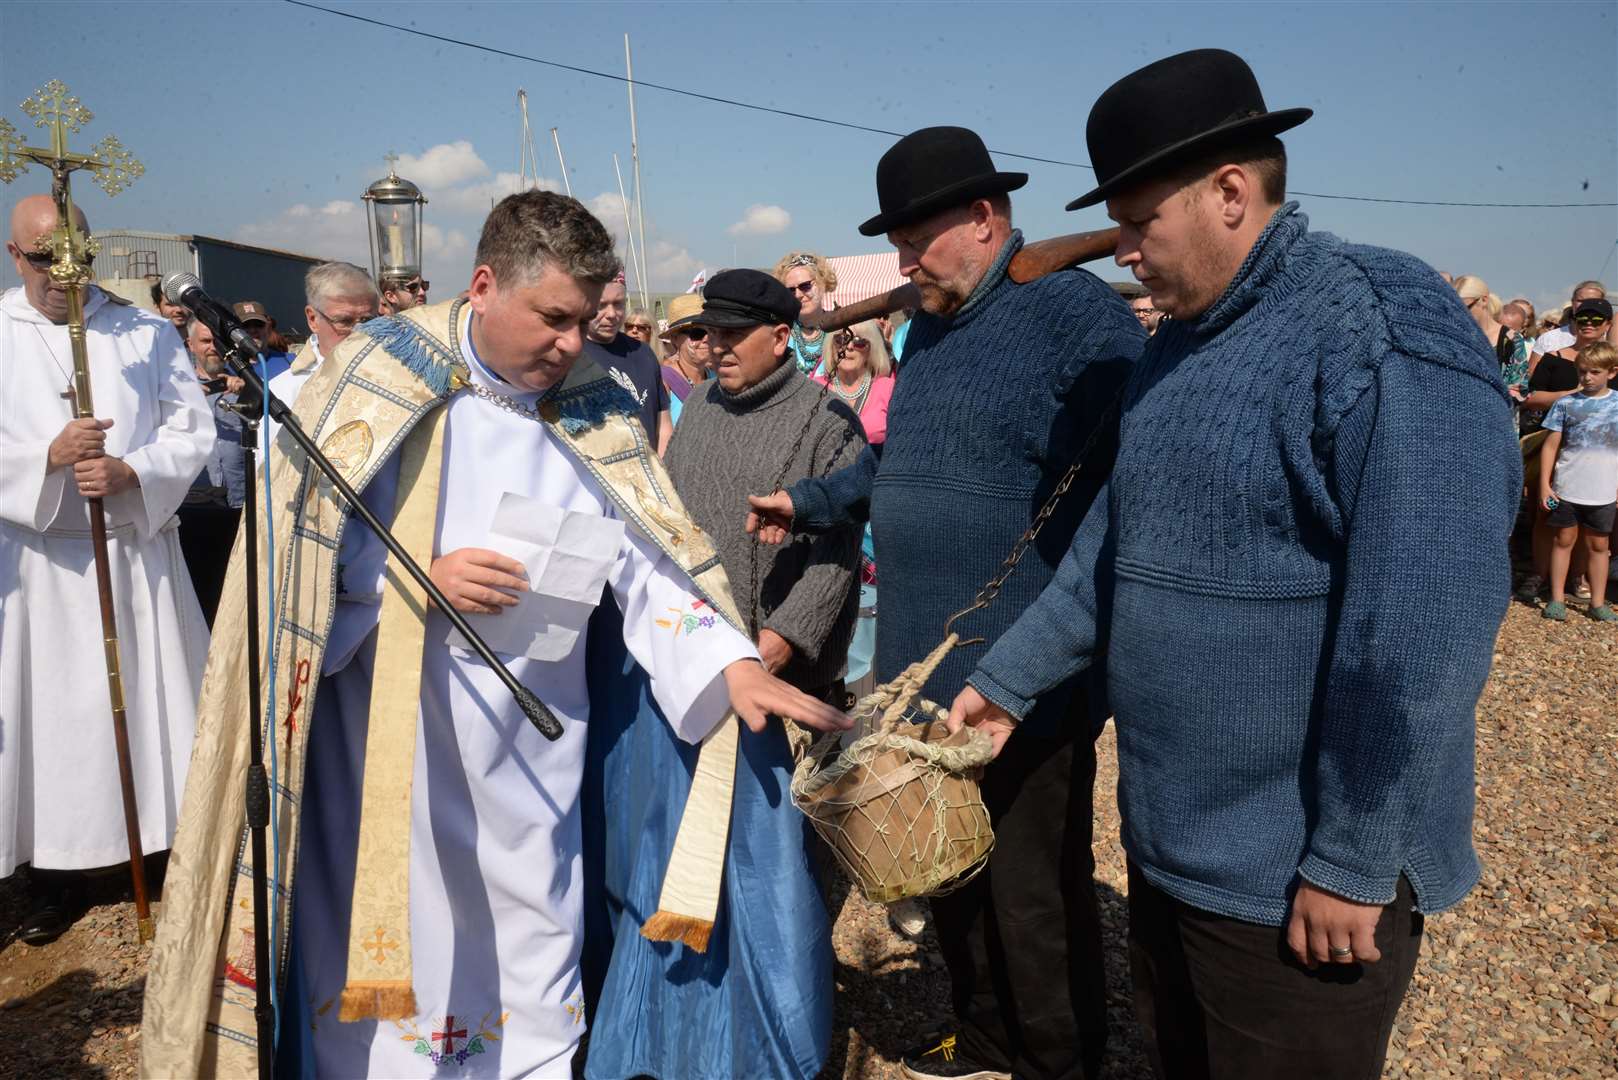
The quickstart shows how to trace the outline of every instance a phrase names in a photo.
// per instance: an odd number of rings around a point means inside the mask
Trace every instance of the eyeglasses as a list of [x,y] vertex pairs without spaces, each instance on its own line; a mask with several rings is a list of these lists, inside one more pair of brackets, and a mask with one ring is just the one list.
[[691,342],[700,342],[705,340],[707,336],[707,332],[706,328],[699,326],[690,326],[682,331]]
[[357,316],[340,319],[335,319],[320,309],[315,307],[313,310],[323,319],[335,329],[345,333],[352,330],[360,323],[375,317],[373,313],[367,313]]
[[1585,313],[1573,317],[1573,322],[1580,326],[1595,326],[1604,324],[1608,321],[1607,317],[1596,313]]
[[418,280],[406,283],[401,287],[413,293],[418,293],[426,294],[430,286],[430,282],[423,280]]
[[651,333],[651,328],[648,324],[638,323],[627,323],[624,328],[626,332],[631,332],[638,331],[647,333]]
[[871,343],[862,337],[845,331],[834,338],[837,348],[846,348],[869,349]]
[[813,280],[801,282],[796,285],[790,287],[800,294],[807,295],[815,288],[815,284]]

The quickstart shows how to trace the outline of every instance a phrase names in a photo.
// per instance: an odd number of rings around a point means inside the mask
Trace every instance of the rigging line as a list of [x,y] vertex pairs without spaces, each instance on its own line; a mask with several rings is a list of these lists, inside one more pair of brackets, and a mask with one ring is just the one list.
[[[401,26],[349,12],[328,8],[302,0],[283,0],[288,4],[374,26],[505,57],[617,82],[628,82],[625,76],[531,56],[415,28]],[[636,79],[637,86],[729,106],[901,139],[905,133],[738,100]],[[1616,202],[1576,203],[1512,203],[1418,200],[1330,194],[1298,191],[1300,195],[1316,198],[1390,204],[1482,208],[1602,208],[1618,206]],[[1093,166],[1085,163],[992,149],[991,153],[1005,158],[1095,171]]]
[[1420,200],[1329,194],[1292,189],[1286,194],[1316,198],[1399,205],[1455,207],[1484,208],[1601,208],[1618,206],[1618,203],[1523,203]]
[[1600,271],[1594,276],[1594,280],[1602,280],[1608,266],[1612,261],[1615,252],[1618,252],[1618,240],[1615,240],[1613,245],[1609,247],[1607,256],[1603,263]]

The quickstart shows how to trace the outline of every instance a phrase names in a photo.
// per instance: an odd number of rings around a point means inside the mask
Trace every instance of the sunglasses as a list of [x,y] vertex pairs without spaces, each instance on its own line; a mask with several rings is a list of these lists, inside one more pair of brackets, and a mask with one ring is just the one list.
[[625,325],[625,331],[639,331],[649,333],[651,332],[651,328],[648,324],[638,323],[630,323]]
[[[34,271],[43,272],[48,271],[56,259],[51,253],[26,252],[19,252]],[[85,253],[82,257],[83,265],[88,266],[93,263],[94,257],[91,253]]]
[[840,348],[870,349],[870,343],[862,337],[845,332],[835,338],[836,345]]
[[707,332],[706,328],[698,326],[692,326],[681,330],[690,341],[697,342],[704,341],[707,336]]
[[405,284],[401,287],[413,293],[419,292],[425,295],[430,286],[430,282],[423,280],[417,280]]
[[804,295],[808,295],[815,287],[813,280],[801,282],[791,287],[797,292]]
[[1580,326],[1591,326],[1602,325],[1608,321],[1607,317],[1596,313],[1587,313],[1574,316],[1573,322]]

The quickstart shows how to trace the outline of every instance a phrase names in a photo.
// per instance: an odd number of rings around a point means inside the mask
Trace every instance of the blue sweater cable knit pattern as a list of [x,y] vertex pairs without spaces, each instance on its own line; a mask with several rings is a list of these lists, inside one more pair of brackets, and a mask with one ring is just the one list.
[[[996,572],[1124,382],[1145,338],[1131,312],[1109,286],[1085,271],[1070,269],[1019,286],[1007,277],[1007,266],[1023,240],[1015,232],[962,308],[948,320],[921,312],[911,321],[903,366],[890,407],[886,443],[866,450],[856,464],[822,479],[800,481],[791,488],[797,528],[813,531],[870,520],[880,574],[875,677],[889,681],[940,643],[948,616],[964,607]],[[956,623],[963,637],[983,636],[992,644],[1050,581],[1109,465],[1114,438],[1105,437],[1064,502],[993,605]],[[923,693],[940,704],[950,702],[981,654],[981,646],[958,648],[931,677]],[[1028,724],[1052,732],[1066,720],[1071,684],[1044,693]]]
[[971,684],[1016,716],[1046,687],[1064,682],[1105,648],[1118,732],[1124,847],[1152,882],[1192,906],[1260,924],[1282,925],[1297,878],[1366,904],[1391,902],[1399,875],[1408,875],[1423,912],[1454,905],[1479,877],[1472,841],[1475,713],[1509,590],[1507,539],[1521,490],[1520,458],[1497,362],[1451,288],[1414,257],[1314,233],[1290,202],[1275,215],[1222,298],[1196,321],[1165,323],[1136,366],[1126,397],[1117,467],[1051,587],[985,657]]

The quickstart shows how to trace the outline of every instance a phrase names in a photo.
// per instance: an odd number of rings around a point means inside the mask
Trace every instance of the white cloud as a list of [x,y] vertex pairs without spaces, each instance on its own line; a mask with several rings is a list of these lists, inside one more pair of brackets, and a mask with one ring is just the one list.
[[[461,213],[487,215],[493,204],[506,196],[525,189],[521,177],[518,173],[500,172],[491,179],[482,182],[446,190],[433,197],[428,209],[429,214],[438,207]],[[538,185],[541,190],[561,191],[560,184],[547,178]]]
[[787,210],[777,205],[769,204],[755,204],[748,207],[742,219],[727,228],[727,234],[734,236],[764,236],[778,234],[787,230],[791,224],[791,215]]
[[[396,167],[400,176],[414,182],[432,197],[432,189],[442,189],[488,174],[489,168],[476,152],[471,142],[465,139],[433,146],[420,155],[401,155]],[[380,175],[387,174],[385,167]]]
[[328,259],[343,259],[363,266],[368,263],[368,245],[364,218],[354,202],[334,200],[317,209],[301,203],[288,208],[274,217],[241,226],[234,237],[243,242]]
[[688,287],[694,274],[703,264],[685,248],[666,240],[659,240],[649,243],[649,252],[646,260],[650,291],[682,291]]

